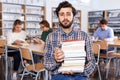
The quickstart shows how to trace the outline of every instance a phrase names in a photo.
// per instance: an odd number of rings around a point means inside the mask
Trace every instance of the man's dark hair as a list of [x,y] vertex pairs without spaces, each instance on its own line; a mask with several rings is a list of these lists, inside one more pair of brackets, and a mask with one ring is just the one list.
[[68,2],[69,1],[64,1],[60,3],[56,9],[56,12],[55,10],[57,17],[58,15],[58,14],[61,8],[68,8],[66,7],[72,8],[72,12],[74,17],[76,14],[76,9],[72,6],[73,5]]
[[100,19],[100,24],[103,24],[107,25],[108,21],[106,19],[102,19],[101,21]]

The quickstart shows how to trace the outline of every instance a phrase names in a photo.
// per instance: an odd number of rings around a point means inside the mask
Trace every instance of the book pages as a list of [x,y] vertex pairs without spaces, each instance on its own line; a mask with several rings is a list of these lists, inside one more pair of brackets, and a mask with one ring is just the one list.
[[78,41],[68,41],[62,42],[62,49],[64,53],[65,59],[64,57],[64,62],[63,62],[61,67],[60,67],[58,71],[60,72],[67,71],[80,72],[84,72],[85,60],[86,56],[85,47],[85,41],[79,40],[80,41],[76,40]]

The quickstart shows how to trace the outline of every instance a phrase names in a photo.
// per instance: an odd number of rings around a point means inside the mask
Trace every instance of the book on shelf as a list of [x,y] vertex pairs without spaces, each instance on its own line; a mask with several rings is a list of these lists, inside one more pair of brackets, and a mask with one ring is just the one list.
[[72,70],[74,72],[83,72],[84,70],[85,62],[86,58],[85,60],[86,56],[85,47],[85,41],[81,40],[76,40],[74,41],[63,41],[62,44],[62,49],[64,53],[65,59],[64,57],[64,61],[58,71],[60,72],[67,71],[71,71]]

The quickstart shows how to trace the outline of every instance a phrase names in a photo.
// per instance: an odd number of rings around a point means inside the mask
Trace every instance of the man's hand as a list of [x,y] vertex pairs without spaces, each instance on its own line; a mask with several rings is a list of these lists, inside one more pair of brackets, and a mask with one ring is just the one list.
[[98,41],[99,39],[99,37],[97,37],[96,36],[95,41]]
[[104,37],[103,41],[107,41],[106,37],[105,39]]
[[62,62],[64,59],[64,54],[62,50],[59,49],[61,48],[56,47],[55,50],[54,57],[57,62]]
[[61,73],[64,74],[73,75],[75,73],[72,71],[65,71]]

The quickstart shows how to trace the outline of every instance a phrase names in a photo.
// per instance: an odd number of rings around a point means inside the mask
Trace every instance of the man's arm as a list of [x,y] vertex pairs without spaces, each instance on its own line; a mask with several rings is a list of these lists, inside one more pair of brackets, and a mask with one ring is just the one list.
[[114,33],[113,29],[110,28],[109,31],[109,38],[105,39],[108,41],[113,41],[114,39]]
[[91,42],[89,37],[87,37],[85,45],[86,45],[86,58],[87,62],[86,60],[85,71],[85,75],[88,76],[93,72],[96,65],[95,64],[96,60],[95,62],[95,58],[92,50],[92,42]]
[[61,62],[56,62],[55,58],[54,57],[54,47],[51,41],[50,36],[51,36],[53,35],[49,35],[46,40],[44,52],[44,65],[47,70],[53,71],[57,69],[58,69],[58,68],[61,64]]

